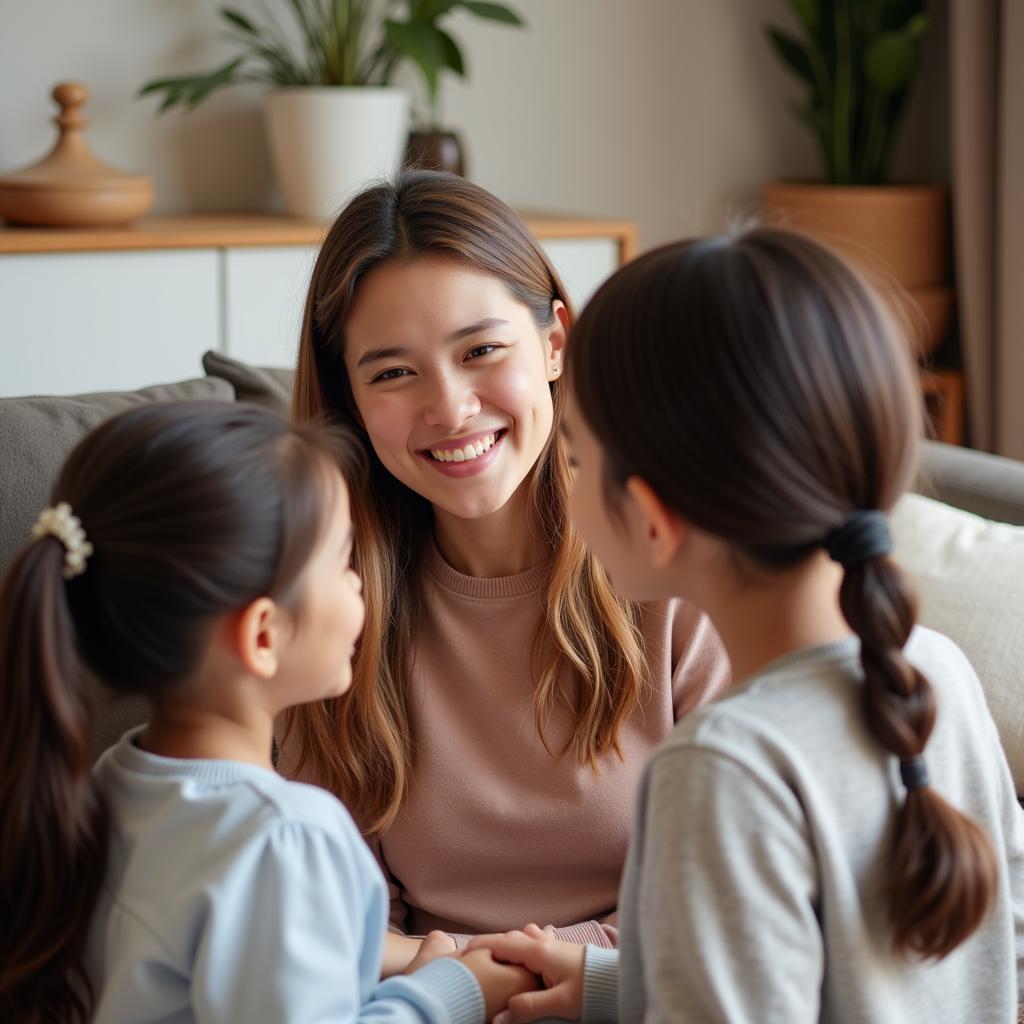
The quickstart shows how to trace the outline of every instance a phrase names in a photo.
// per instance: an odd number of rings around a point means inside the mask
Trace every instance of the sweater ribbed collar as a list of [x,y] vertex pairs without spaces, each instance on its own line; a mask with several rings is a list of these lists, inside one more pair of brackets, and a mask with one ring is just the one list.
[[461,596],[480,599],[519,597],[540,590],[546,582],[550,564],[546,561],[523,572],[508,576],[485,578],[471,576],[461,573],[446,562],[435,542],[431,539],[424,554],[424,570],[433,580],[445,589]]

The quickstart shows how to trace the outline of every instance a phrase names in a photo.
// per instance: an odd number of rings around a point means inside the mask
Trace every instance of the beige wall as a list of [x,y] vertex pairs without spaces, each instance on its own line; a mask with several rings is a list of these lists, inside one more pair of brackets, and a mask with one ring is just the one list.
[[[792,23],[785,0],[512,0],[530,24],[527,31],[508,30],[458,14],[450,28],[464,42],[472,80],[446,85],[444,111],[465,138],[471,176],[517,206],[631,218],[639,224],[644,247],[687,233],[717,227],[727,217],[752,211],[760,181],[777,176],[814,176],[818,163],[810,141],[786,107],[796,89],[769,52],[761,31],[765,22]],[[92,87],[90,140],[98,154],[119,166],[155,174],[159,209],[244,209],[278,204],[265,151],[258,86],[246,86],[215,97],[186,117],[174,112],[155,119],[153,102],[132,98],[146,78],[212,66],[230,52],[219,32],[215,0],[0,0],[0,172],[28,164],[45,152],[51,140],[49,88],[60,79],[79,78]],[[948,176],[944,65],[941,48],[933,44],[921,97],[915,97],[898,166],[913,176]],[[241,10],[258,10],[258,0],[234,0]]]

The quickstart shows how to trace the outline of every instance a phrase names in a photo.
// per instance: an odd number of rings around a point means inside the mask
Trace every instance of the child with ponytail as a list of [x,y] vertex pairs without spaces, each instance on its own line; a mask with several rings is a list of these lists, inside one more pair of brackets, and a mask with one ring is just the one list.
[[571,509],[577,526],[625,596],[641,600],[679,594],[705,610],[723,638],[735,680],[718,702],[687,715],[656,751],[645,770],[620,894],[620,952],[567,946],[537,928],[471,942],[543,975],[548,990],[514,997],[499,1024],[552,1016],[589,1021],[771,1022],[1009,1022],[1016,1019],[1024,946],[1024,828],[1008,768],[978,680],[963,654],[949,639],[915,624],[915,598],[891,554],[887,515],[914,477],[921,412],[908,346],[878,298],[856,273],[811,240],[780,231],[754,230],[737,236],[676,243],[624,267],[598,291],[569,340],[568,371],[572,394],[564,422],[576,467]]
[[[497,965],[486,952],[431,961],[429,940],[414,975],[378,982],[389,906],[384,878],[343,806],[324,791],[281,779],[271,764],[273,718],[286,707],[341,695],[351,684],[351,655],[364,618],[360,582],[351,568],[352,532],[346,483],[338,467],[352,461],[342,436],[310,426],[293,426],[269,411],[227,403],[180,403],[133,408],[98,427],[71,452],[29,543],[6,574],[0,596],[0,849],[0,1020],[26,1022],[216,1021],[335,1022],[375,1019],[481,1024],[533,980],[522,969]],[[149,725],[130,732],[92,768],[93,675],[119,693],[145,694],[153,706]]]

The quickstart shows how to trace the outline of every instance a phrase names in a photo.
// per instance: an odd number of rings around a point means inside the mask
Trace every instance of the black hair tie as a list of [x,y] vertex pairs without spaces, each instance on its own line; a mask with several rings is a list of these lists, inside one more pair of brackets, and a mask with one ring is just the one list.
[[824,546],[831,558],[842,565],[844,569],[851,569],[871,559],[889,554],[893,550],[888,520],[885,514],[877,510],[862,509],[852,512],[843,524],[831,531],[825,538]]
[[901,780],[908,791],[918,790],[930,786],[930,780],[925,760],[922,753],[911,757],[900,759],[899,764]]

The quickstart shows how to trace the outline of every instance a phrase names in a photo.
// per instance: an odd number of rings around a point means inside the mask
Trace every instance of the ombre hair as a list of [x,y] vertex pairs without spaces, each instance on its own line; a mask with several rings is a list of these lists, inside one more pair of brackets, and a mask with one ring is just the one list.
[[[422,555],[433,524],[430,503],[397,480],[379,461],[355,411],[344,359],[345,326],[364,275],[391,259],[441,254],[501,280],[543,330],[554,324],[553,302],[561,300],[572,318],[570,301],[549,259],[514,212],[488,192],[458,176],[409,170],[393,183],[370,187],[347,205],[330,229],[315,264],[304,311],[293,404],[296,420],[327,416],[348,425],[363,440],[370,469],[365,491],[353,495],[356,567],[363,581],[366,621],[355,659],[353,688],[344,697],[292,709],[286,714],[283,741],[290,753],[288,768],[335,792],[349,805],[365,832],[378,835],[393,822],[407,793],[415,761],[409,702],[409,682],[423,587]],[[620,755],[619,728],[637,706],[647,678],[639,630],[639,608],[616,597],[602,568],[588,552],[567,519],[570,466],[566,446],[557,429],[562,407],[561,384],[551,382],[555,426],[529,479],[529,528],[551,548],[550,571],[542,601],[543,615],[530,652],[535,685],[535,723],[541,739],[555,707],[568,706],[576,721],[570,738],[556,756],[568,754],[597,770],[599,758],[610,751]]]
[[[576,327],[566,366],[580,412],[602,448],[607,501],[615,509],[627,478],[638,475],[688,522],[728,542],[742,566],[768,571],[797,565],[822,548],[827,536],[858,509],[889,511],[913,480],[923,416],[907,339],[878,294],[839,258],[804,236],[763,228],[728,237],[681,242],[651,252],[618,271],[599,289]],[[991,905],[998,886],[997,862],[989,835],[929,786],[908,790],[897,812],[887,884],[894,948],[926,957],[943,958],[973,933]],[[901,760],[923,753],[939,710],[930,682],[902,653],[916,620],[916,601],[904,574],[890,557],[877,556],[845,569],[838,599],[843,615],[860,640],[865,725],[880,747]]]

